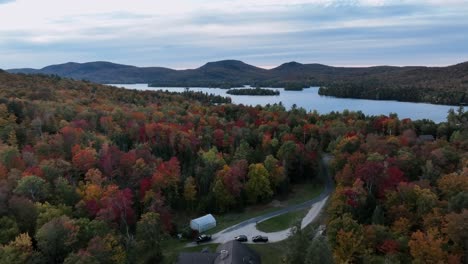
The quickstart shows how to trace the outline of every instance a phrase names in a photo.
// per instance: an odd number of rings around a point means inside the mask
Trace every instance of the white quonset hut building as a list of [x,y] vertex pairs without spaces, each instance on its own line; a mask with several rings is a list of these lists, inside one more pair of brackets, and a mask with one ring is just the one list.
[[212,214],[207,214],[207,215],[191,220],[190,225],[191,229],[194,230],[198,231],[200,233],[215,227],[216,225],[216,221]]

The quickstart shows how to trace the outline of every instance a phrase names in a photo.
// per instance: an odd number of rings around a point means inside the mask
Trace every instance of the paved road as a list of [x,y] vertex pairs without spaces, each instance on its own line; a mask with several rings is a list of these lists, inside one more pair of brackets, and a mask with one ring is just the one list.
[[[283,208],[283,209],[269,213],[246,220],[212,235],[212,239],[209,243],[224,243],[233,239],[235,236],[243,234],[248,236],[250,241],[252,236],[259,235],[263,235],[268,236],[270,242],[277,242],[285,239],[290,235],[291,228],[276,232],[267,233],[257,230],[256,225],[258,223],[277,216],[290,212],[310,208],[310,209],[306,216],[301,220],[301,228],[305,228],[309,224],[319,215],[325,204],[333,188],[333,182],[328,171],[328,164],[332,157],[331,155],[325,154],[322,158],[322,168],[324,169],[324,173],[326,177],[326,182],[324,191],[317,197],[308,201],[298,204]],[[195,243],[190,243],[186,246],[191,246],[196,245]],[[251,241],[246,243],[252,243]]]

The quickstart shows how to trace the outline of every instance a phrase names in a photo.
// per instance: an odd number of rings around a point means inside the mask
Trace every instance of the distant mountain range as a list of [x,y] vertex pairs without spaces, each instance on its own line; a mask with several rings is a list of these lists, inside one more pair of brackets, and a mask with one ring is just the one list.
[[435,67],[413,66],[403,67],[387,66],[365,67],[335,67],[319,64],[303,64],[296,62],[289,62],[269,70],[253,66],[237,60],[225,60],[214,62],[210,62],[196,69],[177,70],[161,67],[139,67],[112,63],[108,62],[68,63],[48,66],[41,69],[33,69],[27,68],[6,70],[11,73],[40,74],[49,74],[80,80],[86,80],[98,83],[149,83],[153,86],[166,86],[171,87],[178,86],[221,87],[225,88],[236,87],[248,84],[253,86],[274,87],[283,87],[291,89],[300,89],[311,86],[321,86],[320,94],[343,97],[377,99],[391,99],[395,100],[451,104],[468,103],[468,62],[446,67]]
[[80,63],[71,62],[67,63],[47,66],[41,69],[32,69],[28,68],[7,70],[7,72],[14,73],[37,74],[48,74],[58,75],[62,77],[70,78],[78,80],[86,80],[98,83],[146,83],[160,76],[165,76],[175,71],[167,68],[157,67],[138,67],[107,62],[96,62]]

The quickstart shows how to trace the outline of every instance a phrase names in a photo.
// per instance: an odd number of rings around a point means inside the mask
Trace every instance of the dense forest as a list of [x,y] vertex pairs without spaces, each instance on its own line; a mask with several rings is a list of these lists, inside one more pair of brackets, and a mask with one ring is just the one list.
[[467,238],[468,200],[468,122],[467,115],[461,107],[458,112],[449,112],[448,122],[432,127],[423,124],[419,129],[439,133],[443,131],[451,133],[443,136],[438,134],[439,140],[426,142],[419,139],[413,126],[405,120],[400,122],[394,118],[378,118],[371,124],[382,133],[372,134],[351,133],[332,142],[329,147],[335,157],[332,168],[335,173],[337,187],[328,209],[329,218],[328,229],[329,242],[334,251],[335,260],[339,263],[351,262],[378,263],[385,261],[393,263],[466,263]]
[[383,83],[373,80],[365,81],[361,80],[356,82],[346,82],[330,84],[329,86],[319,88],[319,94],[322,95],[339,97],[344,98],[353,98],[377,100],[392,100],[416,102],[427,102],[437,104],[454,104],[461,103],[465,104],[466,93],[462,91],[456,92],[434,89],[422,90],[415,87],[407,87],[389,83]]
[[285,63],[275,68],[269,70],[257,67],[235,60],[210,62],[196,69],[176,70],[159,67],[148,67],[142,68],[126,65],[115,64],[107,62],[69,63],[47,66],[40,70],[30,69],[13,69],[8,71],[16,73],[31,73],[54,74],[63,77],[85,80],[101,83],[148,83],[155,87],[208,87],[229,88],[250,85],[256,87],[277,87],[289,90],[299,90],[313,86],[321,86],[320,94],[339,97],[405,101],[455,105],[468,104],[468,62],[445,67],[427,67],[417,66],[399,67],[387,66],[365,67],[335,67],[319,64],[303,64],[295,62]]
[[162,260],[161,242],[165,236],[171,236],[188,225],[188,218],[181,226],[175,225],[176,217],[187,212],[198,213],[220,213],[267,201],[276,195],[289,192],[289,184],[303,182],[315,178],[319,148],[318,127],[312,125],[317,115],[307,115],[304,110],[287,111],[281,106],[274,106],[253,108],[228,104],[230,100],[199,93],[187,92],[180,94],[154,91],[142,92],[53,77],[0,73],[0,201],[0,245],[0,263],[157,263]]
[[[468,114],[460,107],[458,111],[450,111],[447,122],[435,124],[427,120],[412,121],[407,119],[399,120],[394,116],[376,118],[363,123],[356,114],[342,115],[337,119],[344,123],[339,133],[332,132],[330,143],[327,148],[334,157],[330,168],[335,176],[336,188],[330,200],[327,212],[327,240],[319,239],[308,242],[313,234],[300,231],[293,236],[286,255],[294,263],[328,263],[333,260],[337,263],[467,263],[468,209]],[[434,135],[437,139],[425,136],[419,137],[423,134]]]
[[319,89],[319,94],[323,95],[347,98],[354,98],[378,100],[392,100],[416,102],[427,102],[437,104],[458,105],[456,104],[468,105],[468,67],[464,67],[467,74],[463,79],[451,78],[449,74],[445,76],[441,77],[441,81],[434,81],[431,72],[426,72],[416,71],[403,74],[400,76],[387,76],[356,78],[331,82],[327,83]]
[[468,64],[467,62],[447,67],[432,68],[410,67],[404,67],[397,71],[387,71],[364,75],[351,76],[325,83],[319,90],[319,94],[333,96],[349,98],[356,98],[382,100],[394,100],[416,102],[427,102],[437,104],[459,105],[458,104],[468,105]]
[[[176,219],[182,215],[198,215],[204,213],[224,213],[271,201],[275,196],[288,193],[292,185],[316,179],[321,152],[330,152],[334,157],[331,167],[337,186],[328,208],[328,240],[317,241],[299,234],[292,237],[299,243],[285,251],[286,263],[320,263],[321,254],[314,254],[316,248],[328,248],[336,263],[408,263],[462,263],[467,246],[468,188],[468,114],[461,108],[448,114],[447,122],[436,124],[427,120],[401,120],[396,116],[365,116],[359,112],[332,113],[324,115],[298,108],[287,111],[280,105],[251,107],[230,104],[229,99],[196,92],[173,93],[157,91],[137,91],[60,78],[56,76],[18,75],[0,71],[0,263],[160,263],[166,255],[161,248],[167,240],[187,227]],[[425,141],[419,135],[433,135],[436,141]]]
[[244,95],[263,96],[273,96],[278,95],[281,93],[277,90],[266,89],[260,88],[245,88],[243,89],[229,89],[227,92],[227,94],[234,95]]

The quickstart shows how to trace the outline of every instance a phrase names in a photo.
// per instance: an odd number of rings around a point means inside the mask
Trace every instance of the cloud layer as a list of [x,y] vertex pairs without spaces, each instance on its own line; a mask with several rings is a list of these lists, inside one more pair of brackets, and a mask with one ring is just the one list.
[[142,66],[158,65],[179,68],[197,67],[207,61],[233,58],[264,67],[274,66],[286,61],[317,62],[335,65],[369,65],[384,64],[407,65],[411,64],[444,65],[468,60],[468,35],[465,30],[468,26],[468,1],[462,0],[293,0],[178,0],[166,1],[142,0],[128,1],[120,0],[106,1],[84,0],[77,1],[47,0],[35,0],[0,1],[0,68],[27,67],[40,67],[50,64],[71,61],[86,61],[105,60]]

